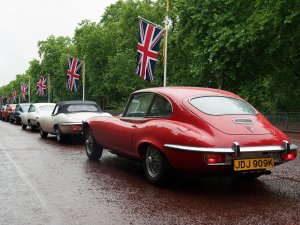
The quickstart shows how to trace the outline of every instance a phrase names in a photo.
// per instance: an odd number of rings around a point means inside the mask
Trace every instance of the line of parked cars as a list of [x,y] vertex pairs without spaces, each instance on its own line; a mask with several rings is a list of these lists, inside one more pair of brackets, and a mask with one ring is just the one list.
[[[11,121],[21,121],[23,130],[28,127],[32,130],[39,128],[41,138],[45,138],[50,134],[55,134],[57,142],[63,143],[68,135],[84,135],[86,155],[90,160],[100,160],[104,148],[117,155],[130,158],[142,163],[147,180],[152,184],[161,185],[168,179],[174,170],[192,173],[210,175],[214,174],[231,175],[244,179],[253,179],[263,175],[269,175],[273,167],[292,160],[296,158],[298,147],[290,142],[289,138],[281,131],[275,127],[256,109],[240,97],[232,93],[216,89],[189,87],[166,87],[139,90],[131,94],[124,111],[121,115],[115,116],[103,112],[95,102],[87,101],[71,101],[56,103],[36,103],[30,105],[27,112],[19,112],[20,120],[15,116]],[[20,108],[26,106],[16,106],[16,110]]]

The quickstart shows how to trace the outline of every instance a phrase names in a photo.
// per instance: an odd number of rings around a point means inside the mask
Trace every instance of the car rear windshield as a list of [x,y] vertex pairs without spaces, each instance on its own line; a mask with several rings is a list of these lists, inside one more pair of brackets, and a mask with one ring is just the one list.
[[51,111],[55,108],[54,107],[53,105],[44,105],[46,106],[41,106],[38,108],[42,111]]
[[258,113],[257,112],[251,105],[244,101],[238,99],[220,96],[207,96],[205,97],[199,97],[191,99],[190,102],[192,105],[201,111],[206,114],[213,115],[255,115]]
[[99,108],[97,105],[87,104],[79,104],[77,105],[70,105],[67,107],[67,111],[70,112],[101,112],[100,106]]

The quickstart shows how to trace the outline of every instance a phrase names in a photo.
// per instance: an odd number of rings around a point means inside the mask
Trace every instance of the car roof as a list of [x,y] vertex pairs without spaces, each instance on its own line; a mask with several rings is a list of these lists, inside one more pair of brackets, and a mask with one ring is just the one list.
[[157,87],[153,88],[148,88],[139,90],[133,93],[147,92],[151,92],[161,94],[167,97],[169,97],[175,100],[176,99],[178,100],[190,97],[201,96],[224,96],[229,97],[236,98],[240,99],[240,97],[230,92],[225,91],[223,90],[210,88],[196,87]]
[[10,107],[14,107],[18,104],[8,104],[6,105]]
[[56,104],[60,106],[63,105],[73,105],[88,104],[97,104],[96,102],[92,101],[76,101],[72,100],[74,101],[63,101]]
[[40,107],[38,106],[51,105],[55,105],[55,103],[31,103],[31,105],[37,106]]

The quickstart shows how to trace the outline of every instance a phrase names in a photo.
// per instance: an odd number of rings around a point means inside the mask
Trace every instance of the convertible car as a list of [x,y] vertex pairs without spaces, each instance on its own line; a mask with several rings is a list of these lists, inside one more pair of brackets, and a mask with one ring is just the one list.
[[297,152],[297,146],[291,143],[286,135],[268,122],[264,116],[248,103],[233,93],[215,89],[191,87],[167,87],[145,89],[135,92],[131,95],[123,114],[115,117],[94,117],[87,120],[84,124],[85,143],[86,153],[89,159],[97,160],[102,156],[103,147],[118,155],[125,156],[142,162],[147,180],[153,184],[159,185],[165,182],[172,170],[208,175],[218,174],[235,176],[240,178],[251,179],[270,174],[273,167],[296,158]]
[[104,113],[96,102],[90,101],[65,101],[63,102],[57,103],[51,115],[47,115],[39,117],[37,122],[40,129],[40,134],[42,138],[46,138],[48,135],[48,133],[56,135],[56,139],[58,143],[63,143],[67,136],[72,135],[82,135],[82,122],[91,117],[98,116],[105,116],[107,117],[112,116],[108,113]]
[[29,106],[28,112],[22,114],[21,117],[22,129],[26,129],[28,125],[31,131],[33,131],[38,127],[37,120],[40,116],[45,115],[50,115],[53,110],[55,103],[34,103]]

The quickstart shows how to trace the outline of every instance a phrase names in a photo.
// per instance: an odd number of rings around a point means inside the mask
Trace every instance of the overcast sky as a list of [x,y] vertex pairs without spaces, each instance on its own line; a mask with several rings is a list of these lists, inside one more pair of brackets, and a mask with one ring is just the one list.
[[78,23],[85,19],[98,22],[103,14],[106,7],[117,1],[115,0],[87,0],[83,1],[77,0],[53,0],[49,1],[43,0],[8,0],[1,1],[0,14],[0,87],[7,84],[11,81],[15,80],[17,74],[23,74],[29,66],[28,62],[35,58],[38,58],[38,51],[37,44],[39,40],[46,40],[50,35],[59,36],[68,36],[72,37],[75,29]]

